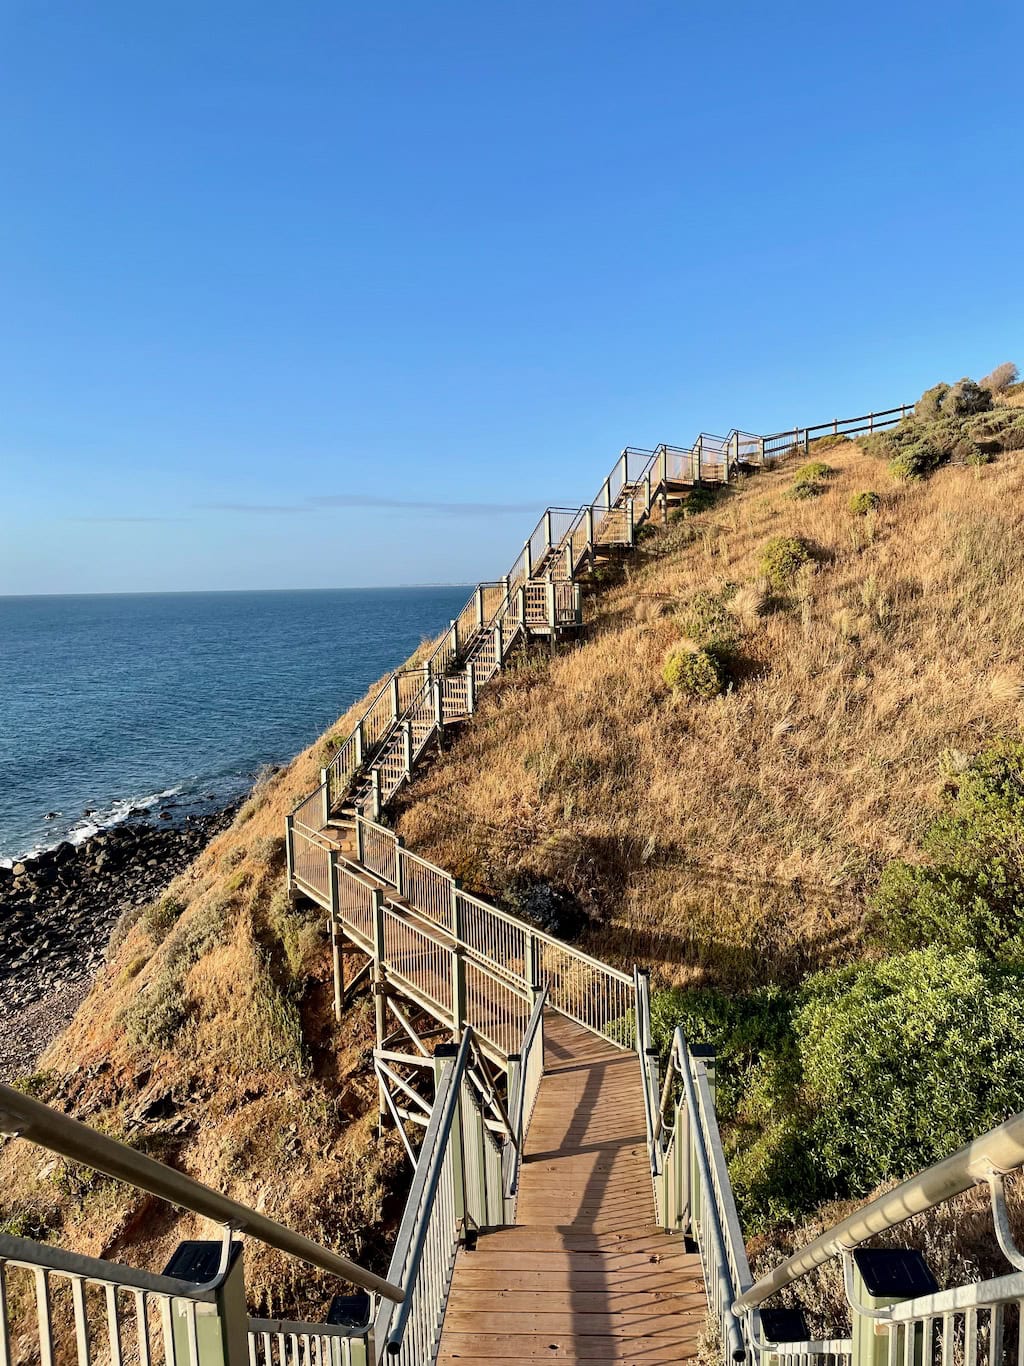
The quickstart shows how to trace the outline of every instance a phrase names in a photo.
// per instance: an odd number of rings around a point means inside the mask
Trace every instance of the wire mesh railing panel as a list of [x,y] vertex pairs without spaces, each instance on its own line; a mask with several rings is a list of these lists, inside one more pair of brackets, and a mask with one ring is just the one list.
[[531,581],[524,588],[525,602],[525,624],[534,626],[548,624],[548,592],[546,583],[542,581]]
[[377,877],[393,886],[397,886],[397,860],[398,838],[393,832],[359,816],[358,821],[358,836],[361,845],[363,865]]
[[508,917],[498,915],[494,908],[464,892],[457,890],[456,895],[460,939],[473,953],[493,966],[509,974],[528,986],[526,964],[526,944],[527,926]]
[[404,849],[398,849],[398,856],[401,873],[400,882],[403,898],[415,907],[417,911],[450,933],[454,933],[454,907],[453,903],[454,881],[451,876]]
[[306,894],[323,906],[330,906],[330,849],[321,839],[311,835],[297,826],[293,829],[292,840],[293,875],[296,882]]
[[442,719],[446,723],[461,719],[469,714],[469,681],[466,671],[445,676],[441,681],[442,695]]
[[309,833],[318,833],[323,830],[325,822],[325,801],[326,797],[325,786],[321,784],[295,807],[292,813],[292,818],[296,828]]
[[450,950],[390,908],[385,906],[383,913],[384,959],[389,974],[404,980],[409,988],[438,1009],[442,1019],[451,1017],[452,988],[451,967],[452,955]]
[[372,887],[343,864],[338,867],[338,912],[340,921],[348,933],[372,946],[374,939],[374,899]]
[[594,510],[594,543],[604,545],[628,545],[630,541],[628,510],[622,507],[611,507],[613,508]]
[[551,1006],[596,1033],[624,1046],[631,1046],[632,1039],[625,1037],[626,1021],[635,1010],[635,987],[631,979],[561,943],[546,937],[538,937],[536,945],[537,984],[547,987]]
[[557,580],[553,584],[554,596],[555,624],[561,626],[573,624],[577,621],[579,615],[578,604],[578,590],[576,584],[571,581]]
[[505,1055],[519,1051],[530,1018],[531,1004],[525,993],[468,958],[465,965],[466,1024]]

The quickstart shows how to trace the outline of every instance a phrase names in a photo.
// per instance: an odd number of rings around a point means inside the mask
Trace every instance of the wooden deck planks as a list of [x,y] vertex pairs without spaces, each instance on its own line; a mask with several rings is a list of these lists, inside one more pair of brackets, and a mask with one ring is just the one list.
[[658,1230],[646,1146],[642,1095],[636,1059],[553,1012],[545,1017],[546,1066],[525,1148],[515,1226],[482,1236],[475,1252],[458,1252],[438,1359],[442,1366],[497,1366],[530,1361],[655,1363],[693,1359],[705,1318],[706,1301],[698,1256],[686,1252],[680,1239]]

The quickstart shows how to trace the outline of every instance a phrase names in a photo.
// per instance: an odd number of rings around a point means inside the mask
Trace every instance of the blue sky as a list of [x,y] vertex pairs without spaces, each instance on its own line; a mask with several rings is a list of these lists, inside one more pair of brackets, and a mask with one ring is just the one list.
[[1022,103],[1015,73],[1024,39],[1020,5],[884,4],[501,3],[239,3],[9,2],[0,10],[0,272],[4,281],[0,346],[0,593],[463,582],[502,573],[544,505],[587,499],[624,444],[688,443],[701,429],[764,431],[911,400],[926,384],[1024,357]]

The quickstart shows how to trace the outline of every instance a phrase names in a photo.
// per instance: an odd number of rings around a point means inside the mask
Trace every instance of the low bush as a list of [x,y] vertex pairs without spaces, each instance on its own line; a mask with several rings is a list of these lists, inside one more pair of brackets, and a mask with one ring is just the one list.
[[942,811],[929,823],[921,843],[927,863],[892,862],[884,871],[873,899],[873,932],[882,945],[891,949],[912,949],[935,943],[954,949],[972,948],[1024,968],[1024,749],[1024,744],[1003,741],[992,745],[949,781]]
[[969,378],[964,377],[951,386],[940,405],[943,416],[962,418],[990,411],[993,405],[992,392]]
[[186,904],[173,896],[166,896],[145,908],[140,918],[143,925],[155,942],[160,943],[186,910]]
[[688,605],[683,620],[683,628],[690,637],[701,644],[731,642],[735,632],[736,622],[726,606],[733,591],[728,588],[718,593],[707,590],[699,591]]
[[933,443],[926,434],[901,443],[889,464],[890,472],[895,479],[910,481],[922,479],[949,460],[949,454]]
[[1017,382],[1019,377],[1019,373],[1017,365],[1011,362],[1005,362],[997,366],[980,381],[981,386],[989,391],[994,395],[1001,394]]
[[701,514],[719,505],[732,494],[732,489],[726,485],[696,485],[691,490],[684,501],[670,513],[670,520],[674,521],[687,519]]
[[834,468],[823,461],[813,461],[804,465],[796,472],[795,479],[797,483],[810,483],[831,478],[835,473]]
[[728,685],[728,674],[723,660],[718,650],[711,646],[697,647],[683,643],[670,648],[666,656],[663,668],[663,680],[675,693],[702,699],[709,699],[724,692]]
[[821,437],[812,439],[810,443],[811,449],[817,452],[837,447],[850,442],[852,438],[845,434],[831,433]]
[[763,547],[760,559],[760,572],[772,588],[780,590],[788,586],[801,568],[812,561],[813,556],[809,545],[802,537],[783,536],[774,538]]
[[877,509],[881,503],[881,497],[873,490],[864,490],[851,495],[848,506],[851,513],[856,516],[866,516]]

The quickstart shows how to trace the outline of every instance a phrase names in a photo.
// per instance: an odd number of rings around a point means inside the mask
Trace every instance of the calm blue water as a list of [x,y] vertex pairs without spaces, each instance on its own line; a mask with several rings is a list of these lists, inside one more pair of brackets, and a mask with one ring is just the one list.
[[435,635],[461,609],[469,595],[469,587],[0,598],[0,857],[9,859],[68,838],[79,840],[142,804],[157,810],[174,801],[176,812],[222,803],[246,790],[261,765],[284,762],[314,739],[381,675],[400,664],[425,636]]

